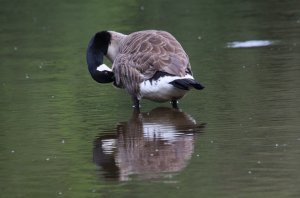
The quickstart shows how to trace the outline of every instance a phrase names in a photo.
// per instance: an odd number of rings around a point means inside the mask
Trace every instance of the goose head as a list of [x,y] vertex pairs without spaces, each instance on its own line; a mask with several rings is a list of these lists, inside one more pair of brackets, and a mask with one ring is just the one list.
[[88,69],[93,79],[99,83],[109,83],[114,81],[114,75],[111,69],[104,64],[103,65],[103,60],[104,56],[106,56],[108,52],[108,48],[111,42],[111,37],[112,37],[110,33],[106,31],[102,31],[95,34],[91,39],[88,45],[86,58],[88,66]]

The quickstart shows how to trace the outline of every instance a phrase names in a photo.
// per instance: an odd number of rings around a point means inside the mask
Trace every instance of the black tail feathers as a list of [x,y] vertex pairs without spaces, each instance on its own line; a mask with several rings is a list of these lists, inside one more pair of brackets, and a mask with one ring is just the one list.
[[198,90],[204,89],[204,86],[200,84],[200,83],[193,79],[189,79],[187,78],[185,79],[178,79],[171,82],[169,83],[171,84],[175,87],[179,89],[188,90],[191,88],[194,88]]

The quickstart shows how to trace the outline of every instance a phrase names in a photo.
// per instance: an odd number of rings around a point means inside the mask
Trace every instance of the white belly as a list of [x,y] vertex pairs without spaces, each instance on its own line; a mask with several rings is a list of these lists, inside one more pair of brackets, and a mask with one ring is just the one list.
[[140,84],[140,92],[141,98],[139,98],[139,99],[143,98],[158,102],[164,102],[172,100],[176,100],[181,98],[186,94],[188,90],[185,90],[179,89],[170,84],[169,83],[176,79],[189,78],[193,79],[193,77],[189,75],[188,75],[184,77],[172,76],[166,76],[162,77],[157,80],[151,80],[153,81],[148,80],[141,83]]

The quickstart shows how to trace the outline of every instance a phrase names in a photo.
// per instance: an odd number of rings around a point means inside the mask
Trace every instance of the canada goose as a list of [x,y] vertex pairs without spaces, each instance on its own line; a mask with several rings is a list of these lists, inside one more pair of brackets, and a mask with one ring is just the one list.
[[158,107],[148,112],[140,113],[133,112],[132,116],[126,121],[119,122],[114,129],[110,129],[112,133],[100,133],[94,141],[93,154],[93,161],[102,168],[101,172],[105,178],[116,179],[123,181],[139,179],[159,178],[166,175],[164,174],[172,175],[181,171],[185,168],[187,164],[194,152],[196,138],[204,131],[206,124],[197,121],[190,115],[177,109],[162,107]]
[[[109,83],[113,82],[116,87],[125,89],[131,95],[134,107],[139,109],[139,101],[143,98],[158,102],[162,102],[171,101],[173,107],[177,109],[177,101],[183,97],[191,87],[200,90],[205,87],[193,79],[191,68],[188,56],[185,52],[180,43],[168,32],[155,30],[147,30],[132,33],[128,35],[112,31],[104,31],[98,32],[93,36],[88,45],[87,52],[87,62],[89,71],[93,79],[100,83]],[[113,64],[111,69],[102,62],[105,55]]]

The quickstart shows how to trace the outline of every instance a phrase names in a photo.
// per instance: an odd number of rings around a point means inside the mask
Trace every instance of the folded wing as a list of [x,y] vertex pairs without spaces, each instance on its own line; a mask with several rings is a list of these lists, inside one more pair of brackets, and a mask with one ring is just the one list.
[[151,79],[157,71],[165,72],[177,76],[184,76],[192,70],[189,62],[189,58],[178,41],[170,34],[166,32],[150,30],[151,31],[143,31],[132,33],[126,37],[120,46],[120,51],[113,64],[113,68],[115,75],[117,84],[121,87],[126,88],[129,92],[136,93],[137,89],[136,85],[144,80]]

